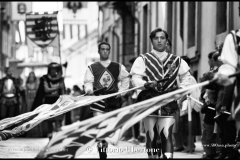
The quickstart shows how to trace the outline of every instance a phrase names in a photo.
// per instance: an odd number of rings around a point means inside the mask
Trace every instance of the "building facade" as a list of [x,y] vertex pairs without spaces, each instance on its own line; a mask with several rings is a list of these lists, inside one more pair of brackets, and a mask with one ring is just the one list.
[[12,37],[13,37],[13,29],[11,18],[11,4],[7,2],[0,2],[0,77],[1,79],[4,75],[4,68],[8,66],[9,66],[9,59],[12,55],[14,50],[14,42]]
[[[87,65],[99,59],[98,50],[97,48],[98,44],[98,7],[97,2],[77,2],[73,1],[74,2],[64,2],[63,13],[63,29],[61,33],[62,37],[61,45],[62,49],[63,63],[68,63],[65,74],[65,82],[67,87],[72,88],[73,85],[77,85],[82,88],[84,75],[87,69]],[[72,4],[73,7],[75,2],[77,7],[81,3],[81,8],[78,8],[74,13],[74,7],[69,10],[69,5]]]
[[114,1],[112,2],[99,2],[99,26],[100,34],[99,39],[102,41],[107,41],[112,44],[113,60],[123,63],[125,65],[129,65],[129,59],[143,53],[149,52],[152,49],[149,37],[150,32],[157,27],[161,27],[169,33],[169,38],[172,43],[172,53],[180,56],[185,55],[191,58],[192,65],[192,69],[196,78],[199,79],[203,73],[209,70],[208,63],[208,53],[216,49],[217,46],[224,42],[225,37],[231,30],[240,28],[239,13],[239,2],[159,2],[155,1],[143,2],[145,1],[119,2]]

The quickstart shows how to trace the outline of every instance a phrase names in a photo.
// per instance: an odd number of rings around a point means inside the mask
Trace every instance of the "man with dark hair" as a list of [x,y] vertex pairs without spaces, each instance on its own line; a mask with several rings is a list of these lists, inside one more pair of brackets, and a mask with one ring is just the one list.
[[[153,47],[152,51],[148,53],[142,54],[136,59],[133,65],[131,70],[132,80],[134,86],[144,86],[146,90],[142,90],[138,96],[138,101],[141,101],[158,96],[164,93],[172,91],[185,86],[181,86],[182,82],[188,79],[187,77],[190,76],[189,69],[190,69],[186,62],[178,56],[166,52],[166,45],[168,37],[168,33],[160,28],[157,28],[151,32],[150,37],[151,42]],[[175,112],[177,111],[178,107],[177,101],[173,101],[168,104],[163,106],[157,111],[147,117],[143,120],[146,134],[146,147],[148,150],[148,154],[149,158],[153,158],[160,157],[162,152],[164,158],[173,158],[172,130],[173,125],[175,120],[174,119]],[[169,128],[164,128],[165,125],[160,123],[160,119],[168,118],[171,124]],[[162,83],[157,83],[157,81],[165,79]],[[168,130],[168,132],[163,132],[163,130]],[[180,83],[178,83],[178,77]]]
[[[126,69],[122,64],[116,62],[112,62],[109,58],[111,48],[109,43],[105,42],[101,42],[98,46],[98,52],[100,56],[100,61],[92,64],[88,66],[84,79],[85,93],[89,95],[93,94],[98,95],[104,95],[118,92],[129,89],[129,74]],[[124,94],[122,95],[108,98],[103,101],[95,103],[91,105],[91,109],[93,112],[95,116],[121,108],[121,98]],[[101,141],[102,145],[101,144],[97,145],[104,148],[99,149],[99,151],[105,151],[107,146],[108,146],[105,142],[105,141]],[[102,157],[107,157],[106,152],[101,152],[103,153],[99,153],[101,158]],[[105,138],[106,141],[111,140],[112,139]],[[98,94],[97,92],[93,91],[98,91]]]
[[103,45],[107,45],[110,52],[111,48],[111,47],[109,43],[105,42],[102,42],[98,44],[98,51],[102,50],[101,49],[102,44]]
[[209,53],[208,56],[208,63],[211,71],[212,69],[213,71],[214,66],[215,66],[213,58],[213,56],[215,52],[216,51],[213,51]]
[[172,51],[172,44],[170,40],[168,39],[167,38],[166,51],[166,52],[171,53]]

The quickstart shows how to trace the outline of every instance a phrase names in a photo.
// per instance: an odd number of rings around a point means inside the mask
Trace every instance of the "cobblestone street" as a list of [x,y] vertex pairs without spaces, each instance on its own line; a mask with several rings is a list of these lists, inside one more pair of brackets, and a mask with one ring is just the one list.
[[[35,158],[39,151],[48,143],[48,139],[46,138],[14,138],[6,141],[1,141],[0,144],[0,158]],[[137,145],[130,143],[126,141],[119,141],[118,145],[114,146],[110,144],[108,150],[108,158],[148,158],[145,148],[144,144]],[[194,144],[196,144],[196,148],[195,152],[191,154],[182,152],[175,152],[174,154],[174,158],[184,158],[188,159],[197,158],[201,158],[203,150],[201,143],[199,141]],[[92,146],[87,147],[86,151],[80,156],[77,158],[99,158],[99,157],[96,146],[97,145],[96,143]]]

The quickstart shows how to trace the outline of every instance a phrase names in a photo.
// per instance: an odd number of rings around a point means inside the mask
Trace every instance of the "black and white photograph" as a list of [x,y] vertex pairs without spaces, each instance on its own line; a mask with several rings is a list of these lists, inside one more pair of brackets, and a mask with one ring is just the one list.
[[240,159],[240,2],[236,1],[82,1],[0,1],[0,159],[12,158],[17,159],[113,159],[117,158],[132,159]]

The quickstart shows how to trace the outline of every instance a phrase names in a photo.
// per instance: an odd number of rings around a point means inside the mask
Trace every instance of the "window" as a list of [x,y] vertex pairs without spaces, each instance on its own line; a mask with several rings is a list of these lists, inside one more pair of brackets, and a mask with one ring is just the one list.
[[183,2],[180,2],[180,35],[183,41],[183,34],[184,20],[184,6]]
[[143,8],[143,39],[142,43],[143,41],[142,47],[143,45],[142,52],[145,53],[147,52],[147,46],[148,40],[147,42],[148,38],[147,36],[148,34],[148,30],[147,32],[148,27],[147,23],[148,25],[148,5],[145,5]]
[[225,32],[226,32],[227,28],[227,2],[217,2],[217,24],[216,22],[217,28],[217,32],[216,30],[217,34],[219,34]]
[[187,47],[189,48],[195,46],[195,27],[196,29],[195,23],[196,25],[195,20],[195,15],[196,17],[195,11],[196,9],[195,2],[189,2],[188,7],[188,36],[187,34],[188,38],[188,43]]

